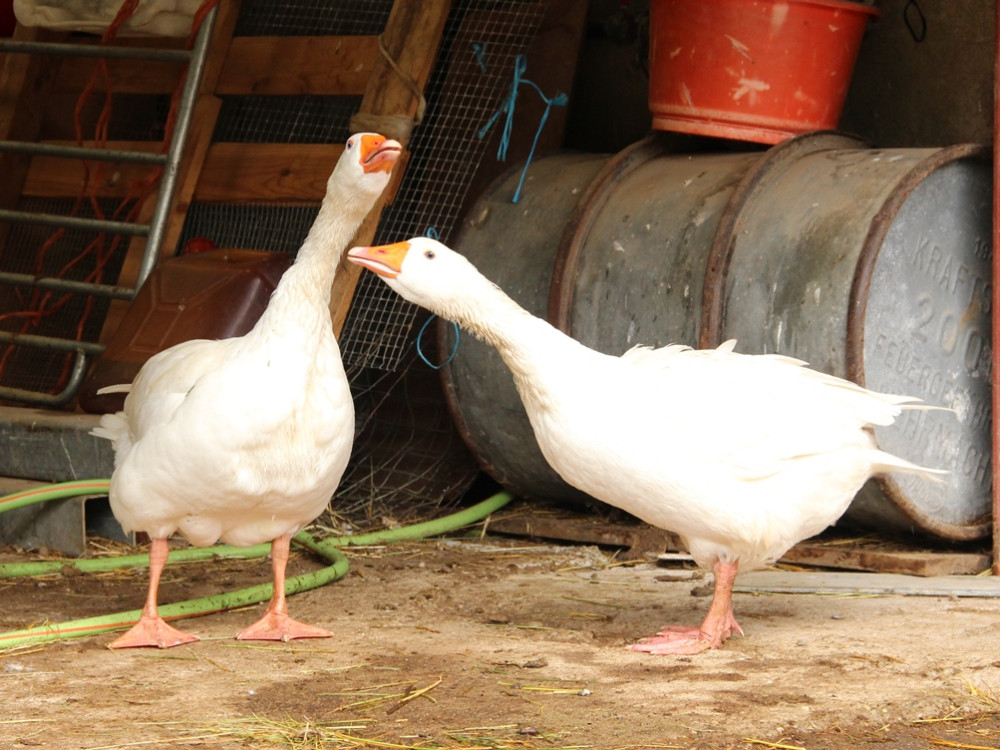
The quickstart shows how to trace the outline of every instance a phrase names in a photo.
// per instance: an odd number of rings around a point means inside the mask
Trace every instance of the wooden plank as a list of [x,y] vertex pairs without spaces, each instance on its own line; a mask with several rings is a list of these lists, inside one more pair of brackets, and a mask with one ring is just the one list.
[[215,92],[222,95],[364,95],[378,55],[377,37],[371,36],[345,36],[335,37],[306,36],[302,37],[238,37],[233,39]]
[[[74,197],[78,195],[85,176],[84,164],[81,160],[44,156],[36,156],[31,158],[23,190],[23,195],[35,197]],[[153,167],[146,165],[108,163],[105,169],[105,177],[96,188],[97,195],[104,197],[121,198],[127,194],[130,182],[147,176]],[[107,142],[108,149],[158,153],[163,145],[159,142],[116,142]],[[74,142],[46,140],[42,143],[54,145],[78,145]],[[93,142],[84,142],[84,146],[93,146]]]
[[200,181],[207,163],[216,122],[222,105],[221,99],[211,95],[201,95],[195,105],[184,156],[182,160],[171,208],[157,263],[175,255],[185,218],[192,202],[196,200],[196,188]]
[[975,575],[989,569],[992,557],[985,553],[949,551],[904,550],[865,548],[840,545],[818,545],[806,543],[797,544],[782,557],[781,562],[802,565],[853,570],[913,575],[921,577],[951,575]]
[[214,95],[224,66],[242,4],[242,0],[229,0],[218,3],[218,13],[204,66],[200,90],[201,94]]
[[[108,86],[114,94],[134,94],[159,95],[172,94],[183,71],[184,63],[171,62],[107,59]],[[226,49],[238,16],[240,0],[228,0],[219,4],[208,57],[205,62],[201,91],[209,93],[214,90]],[[97,63],[96,59],[69,57],[61,60],[54,92],[78,95],[89,82]],[[140,47],[160,49],[185,49],[187,39],[147,36],[125,37],[114,40],[115,47]],[[100,43],[98,38],[77,37],[74,42],[81,45],[95,46]],[[102,77],[95,82],[95,92],[105,92],[105,82]]]
[[[420,98],[413,90],[423,91],[433,69],[450,6],[450,0],[433,0],[419,3],[396,0],[381,39],[385,49],[385,55],[379,55],[358,113],[367,116],[369,122],[376,122],[378,117],[404,116],[412,118],[417,114]],[[350,308],[361,267],[355,264],[342,264],[335,279],[331,294],[331,310],[334,332],[339,336]],[[371,243],[382,208],[388,198],[387,194],[370,214],[356,233],[354,244]],[[377,128],[382,132],[401,139],[406,146],[407,134],[387,132],[388,128]]]
[[[976,575],[990,568],[991,555],[985,552],[968,552],[952,550],[899,549],[898,545],[824,544],[807,540],[791,548],[781,559],[780,563],[925,577],[956,575]],[[638,522],[631,524],[611,524],[586,516],[556,516],[534,513],[525,513],[512,516],[495,518],[490,522],[489,531],[572,542],[625,547],[624,559],[636,559],[685,549],[678,535]]]
[[[343,144],[247,144],[215,143],[207,152],[201,178],[193,194],[193,200],[211,202],[253,202],[264,201],[287,202],[320,202],[325,194],[326,181],[343,150]],[[23,193],[34,197],[64,197],[77,195],[84,173],[82,161],[35,156],[31,161]],[[143,178],[149,172],[150,166],[131,164],[117,164],[107,171],[107,177],[97,190],[99,196],[122,197],[127,191],[130,180]],[[115,149],[158,152],[162,145],[157,142],[109,142],[107,147]]]
[[[179,77],[184,69],[184,63],[156,61],[142,61],[110,59],[107,64],[108,76],[107,82],[103,76],[98,76],[93,89],[94,93],[103,93],[109,88],[115,94],[141,94],[168,95],[172,93]],[[78,95],[90,81],[97,65],[97,60],[93,58],[66,57],[59,60],[59,71],[54,92]]]
[[875,573],[815,572],[763,570],[743,574],[738,577],[733,590],[738,593],[892,595],[913,596],[1000,598],[1000,579],[993,576],[944,576],[932,578],[924,578],[904,575]]
[[488,526],[488,531],[579,543],[626,547],[621,559],[630,560],[654,557],[668,550],[683,549],[679,537],[671,533],[646,524],[618,524],[603,522],[595,518],[564,518],[531,514],[492,518]]
[[343,150],[343,144],[239,144],[215,143],[210,148],[202,174],[194,195],[195,200],[211,202],[286,202],[303,201],[320,202],[325,194],[327,181]]
[[[314,36],[310,37],[239,37],[233,39],[221,68],[215,91],[219,95],[364,95],[378,53],[377,38],[372,36]],[[183,68],[183,63],[109,59],[107,63],[108,79],[98,78],[94,91],[102,92],[109,88],[115,94],[171,94]],[[98,61],[90,58],[68,58],[61,61],[55,91],[79,93],[89,81]],[[179,41],[172,48],[184,48]]]

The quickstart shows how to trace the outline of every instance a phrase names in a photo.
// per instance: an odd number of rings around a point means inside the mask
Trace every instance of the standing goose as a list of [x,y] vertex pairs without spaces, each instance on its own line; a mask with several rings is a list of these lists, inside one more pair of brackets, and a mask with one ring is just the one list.
[[619,357],[595,352],[524,310],[464,258],[435,240],[420,237],[391,245],[353,248],[347,258],[373,271],[404,298],[458,324],[497,349],[512,374],[543,456],[568,484],[656,526],[679,533],[697,565],[714,572],[715,588],[708,614],[700,627],[670,626],[630,647],[634,650],[662,654],[692,654],[718,647],[741,629],[733,614],[732,587],[738,572],[772,563],[797,542],[819,533],[842,515],[864,482],[877,473],[893,471],[938,474],[879,450],[867,426],[891,424],[903,408],[921,408],[911,398],[871,392],[853,383],[806,368],[801,361],[778,355],[744,355],[733,352],[734,341],[709,351],[674,345],[656,349],[637,346]]
[[167,624],[157,612],[157,587],[168,552],[167,538],[178,532],[196,546],[209,546],[220,540],[241,547],[272,541],[273,595],[261,620],[238,633],[240,639],[275,640],[331,636],[330,632],[289,618],[283,581],[291,537],[325,510],[349,461],[355,428],[353,400],[330,318],[331,286],[344,249],[385,188],[401,151],[401,144],[377,134],[365,133],[351,136],[329,179],[323,204],[293,263],[283,276],[253,330],[241,337],[218,340],[190,340],[158,353],[147,361],[130,386],[112,386],[104,391],[128,391],[122,412],[103,415],[93,434],[113,441],[115,464],[109,491],[112,512],[126,531],[143,531],[151,537],[149,590],[140,621],[110,645],[114,648],[148,646],[169,647],[198,639]]

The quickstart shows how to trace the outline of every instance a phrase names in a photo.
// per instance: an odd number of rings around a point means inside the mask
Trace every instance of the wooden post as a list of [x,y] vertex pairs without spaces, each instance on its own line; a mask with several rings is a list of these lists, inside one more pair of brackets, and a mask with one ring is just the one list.
[[[401,116],[415,118],[422,98],[416,93],[424,90],[433,68],[450,6],[450,0],[435,0],[420,3],[396,0],[381,39],[385,53],[379,55],[358,113],[365,122],[378,122],[379,117],[391,118]],[[349,311],[355,288],[362,269],[354,264],[342,262],[333,285],[331,300],[331,312],[335,334],[339,336]],[[355,235],[354,244],[370,243],[374,236],[383,206],[391,200],[393,190],[403,172],[405,162],[396,166],[394,181],[378,204],[366,218]],[[388,136],[401,138],[406,146],[406,134],[387,132]]]

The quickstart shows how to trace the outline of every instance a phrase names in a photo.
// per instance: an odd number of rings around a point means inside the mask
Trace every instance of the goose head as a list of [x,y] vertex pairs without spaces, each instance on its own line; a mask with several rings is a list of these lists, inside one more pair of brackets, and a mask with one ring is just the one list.
[[436,240],[425,237],[415,237],[408,240],[387,245],[352,248],[347,254],[349,260],[374,272],[389,286],[406,300],[453,320],[458,309],[467,305],[469,300],[481,296],[475,291],[485,280],[467,259]]
[[393,167],[401,155],[403,146],[398,142],[376,133],[356,133],[346,141],[343,154],[339,160],[328,181],[328,191],[335,185],[342,185],[360,196],[375,198],[384,190],[390,178]]

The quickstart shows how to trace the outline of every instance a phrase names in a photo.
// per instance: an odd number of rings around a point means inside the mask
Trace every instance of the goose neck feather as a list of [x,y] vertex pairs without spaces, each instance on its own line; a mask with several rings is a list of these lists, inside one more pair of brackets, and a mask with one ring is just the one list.
[[534,316],[520,306],[503,291],[491,282],[486,282],[471,295],[464,295],[441,310],[438,314],[454,321],[481,340],[495,348],[512,374],[519,393],[535,409],[546,411],[559,391],[564,390],[567,382],[573,382],[572,373],[605,356],[587,348],[546,321]]
[[343,253],[371,206],[371,197],[364,192],[344,188],[331,178],[327,193],[311,228],[299,250],[292,266],[286,271],[272,295],[268,306],[250,335],[267,337],[289,335],[295,330],[303,332],[307,337],[319,336],[330,327],[329,307],[332,287]]

